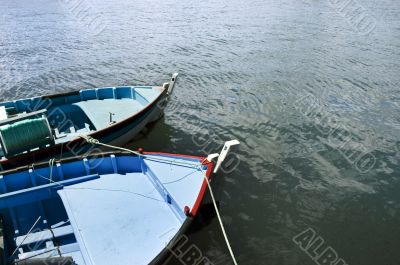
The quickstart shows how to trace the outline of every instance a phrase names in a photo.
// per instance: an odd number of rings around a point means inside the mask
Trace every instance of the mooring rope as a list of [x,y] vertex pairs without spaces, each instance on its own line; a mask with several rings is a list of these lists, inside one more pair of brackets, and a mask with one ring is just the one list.
[[205,180],[206,180],[208,188],[210,193],[214,208],[216,212],[219,223],[225,240],[227,246],[231,256],[232,260],[235,265],[238,265],[234,254],[232,249],[227,235],[223,224],[215,198],[209,181],[207,176],[203,169],[202,170],[201,165],[199,168],[202,172]]
[[[211,187],[210,183],[206,174],[202,168],[203,161],[195,165],[197,165],[197,166],[203,174],[203,176],[207,183],[208,188],[210,192],[211,198],[216,212],[221,229],[227,246],[231,256],[234,265],[238,265],[234,254],[232,249],[226,232],[221,218],[215,198]],[[98,140],[90,136],[82,135],[80,136],[88,142],[88,143],[100,145],[111,148],[115,149],[129,152],[135,154],[139,156],[145,157],[148,159],[152,159],[162,161],[166,161],[171,162],[171,160],[164,159],[151,157],[129,149],[115,146],[102,143]],[[179,161],[180,162],[176,164],[186,164],[186,163]],[[194,163],[190,163],[191,166]]]
[[165,162],[167,163],[181,165],[189,166],[197,169],[198,163],[194,162],[188,162],[180,160],[174,159],[164,159],[160,157],[151,156],[140,153],[140,152],[121,147],[111,145],[100,142],[99,140],[87,135],[80,135],[80,137],[84,139],[87,142],[91,144],[99,145],[110,148],[131,153],[148,159],[149,160]]

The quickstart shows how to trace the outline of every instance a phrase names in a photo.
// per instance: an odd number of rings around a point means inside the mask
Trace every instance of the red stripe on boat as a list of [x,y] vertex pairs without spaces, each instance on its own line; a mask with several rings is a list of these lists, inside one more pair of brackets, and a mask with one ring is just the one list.
[[[207,187],[207,182],[204,178],[200,192],[193,207],[191,212],[193,217],[196,216],[198,210],[204,197]],[[207,171],[206,172],[206,176],[209,181],[211,180],[211,176],[212,170],[214,165],[213,162],[209,162],[208,165]]]

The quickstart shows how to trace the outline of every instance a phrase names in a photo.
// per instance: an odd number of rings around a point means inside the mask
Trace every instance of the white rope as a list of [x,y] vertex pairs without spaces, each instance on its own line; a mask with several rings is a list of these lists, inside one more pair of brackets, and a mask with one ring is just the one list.
[[50,182],[54,182],[52,180],[52,176],[53,170],[55,159],[53,158],[49,160],[50,173],[49,180],[50,178]]
[[[238,265],[225,230],[219,211],[216,202],[211,186],[206,174],[202,168],[202,163],[196,164],[200,170],[203,174],[203,176],[207,183],[207,185],[209,189],[212,201],[216,212],[221,229],[227,246],[231,256],[234,264]],[[155,160],[172,162],[169,160],[159,158],[149,157],[138,152],[128,149],[115,146],[102,143],[98,140],[90,136],[82,135],[80,136],[88,142],[88,143],[100,145],[107,147],[116,149],[129,152],[143,157],[154,159]],[[180,160],[178,164],[190,164],[188,163],[182,163]],[[190,163],[191,166],[194,163]]]
[[227,246],[231,256],[232,260],[235,265],[239,265],[238,264],[235,257],[225,230],[216,202],[211,186],[207,176],[203,169],[200,167],[199,166],[200,169],[203,173],[204,179],[206,180],[210,193],[213,204],[216,212],[221,229]]
[[93,144],[104,146],[110,148],[119,150],[131,153],[148,159],[149,160],[165,162],[167,163],[181,165],[189,166],[195,168],[197,168],[199,163],[183,161],[178,159],[164,159],[160,157],[151,156],[142,154],[140,152],[134,151],[129,149],[111,145],[102,143],[99,140],[87,135],[81,135],[79,136],[88,142],[88,143]]
[[139,156],[142,156],[142,154],[136,151],[131,150],[126,148],[119,147],[106,144],[100,142],[99,140],[87,135],[81,135],[79,136],[88,142],[88,143],[93,144],[101,145],[107,147],[116,149],[129,152],[135,154]]
[[31,233],[33,229],[39,221],[41,218],[41,216],[39,216],[33,225],[23,239],[20,244],[16,247],[11,256],[11,257],[14,256],[14,255],[20,247],[24,242],[26,239]]

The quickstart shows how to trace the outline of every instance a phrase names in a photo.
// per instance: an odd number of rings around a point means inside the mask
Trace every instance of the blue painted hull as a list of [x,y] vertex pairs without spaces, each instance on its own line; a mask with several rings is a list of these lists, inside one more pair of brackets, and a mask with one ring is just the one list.
[[61,256],[65,259],[70,257],[78,264],[97,264],[157,264],[163,261],[170,255],[175,242],[188,227],[197,214],[206,195],[206,177],[211,181],[213,164],[203,158],[159,153],[140,156],[119,153],[107,154],[103,153],[83,159],[77,157],[58,161],[53,165],[37,164],[32,168],[25,167],[3,172],[0,181],[0,213],[4,223],[5,255],[8,261],[34,260],[38,258],[55,258]]
[[[164,105],[165,105],[168,93],[168,89],[162,88],[160,93],[152,99],[153,101],[148,104],[142,109],[136,113],[133,113],[127,118],[98,130],[88,133],[81,133],[84,135],[89,135],[105,143],[116,145],[122,145],[127,143],[149,123],[156,121],[162,114]],[[34,150],[0,160],[0,168],[4,169],[9,169],[47,159],[66,157],[73,155],[80,155],[89,152],[99,151],[98,149],[92,150],[93,146],[89,145],[80,137],[77,132],[75,137],[69,137],[72,139],[64,139],[64,142],[57,142],[54,144]],[[75,102],[78,95],[82,98],[82,91],[77,91],[59,95],[61,94],[40,98],[43,102],[47,99],[51,100],[56,103],[61,101],[60,98],[70,98],[67,101]],[[51,111],[56,117],[55,111]],[[54,106],[49,109],[54,109]],[[13,105],[19,105],[15,103]],[[101,100],[96,100],[100,102]]]

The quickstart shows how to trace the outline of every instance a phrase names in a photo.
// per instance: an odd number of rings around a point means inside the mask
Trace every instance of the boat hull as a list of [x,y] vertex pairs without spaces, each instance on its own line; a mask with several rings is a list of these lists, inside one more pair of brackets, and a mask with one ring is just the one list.
[[[57,170],[50,171],[53,166],[43,162],[2,172],[4,187],[9,187],[0,194],[4,200],[0,200],[0,209],[6,209],[7,227],[5,234],[8,239],[6,251],[8,256],[21,241],[27,246],[36,242],[44,242],[44,237],[36,236],[36,232],[48,236],[50,241],[56,240],[60,247],[58,251],[65,257],[72,257],[80,264],[108,264],[103,258],[103,248],[99,242],[109,239],[111,234],[118,234],[122,242],[113,241],[111,249],[120,244],[124,250],[136,247],[146,252],[146,262],[142,261],[136,264],[164,264],[171,257],[180,258],[178,254],[192,245],[188,244],[183,249],[180,242],[187,242],[191,227],[200,213],[199,209],[206,201],[208,190],[206,177],[213,186],[217,177],[212,174],[214,164],[202,157],[178,155],[162,153],[144,153],[143,158],[124,152],[109,152],[85,157],[73,157],[55,161]],[[60,256],[50,243],[45,245],[35,243],[32,247],[19,250],[18,259],[35,256],[39,252],[43,254],[40,258],[50,258]],[[142,257],[144,252],[126,252],[121,251],[122,258],[113,251],[109,253],[119,260],[118,264],[127,264],[132,261],[127,257]],[[142,247],[127,241],[138,242],[130,236],[150,241],[156,250],[146,250],[146,241]],[[55,229],[52,234],[48,233],[47,223],[37,223],[40,218],[50,221],[48,225]],[[29,227],[35,227],[35,234],[29,235]],[[111,222],[113,226],[107,226],[109,231],[103,231],[105,225]],[[100,199],[111,194],[114,195],[105,200]],[[186,205],[190,206],[190,210],[186,212]],[[147,226],[153,229],[140,229]],[[86,263],[90,259],[95,263]],[[59,206],[54,208],[50,204]],[[97,160],[100,155],[103,159]]]
[[[124,145],[131,141],[135,135],[136,135],[145,128],[147,124],[157,121],[163,114],[163,107],[166,103],[168,95],[166,90],[164,90],[159,97],[143,110],[129,118],[105,129],[89,134],[93,138],[97,139],[102,143],[119,146]],[[99,146],[95,146],[86,142],[83,138],[78,137],[68,142],[58,144],[6,159],[0,160],[0,169],[6,170],[54,158],[59,159],[72,156],[95,153],[106,150]]]

